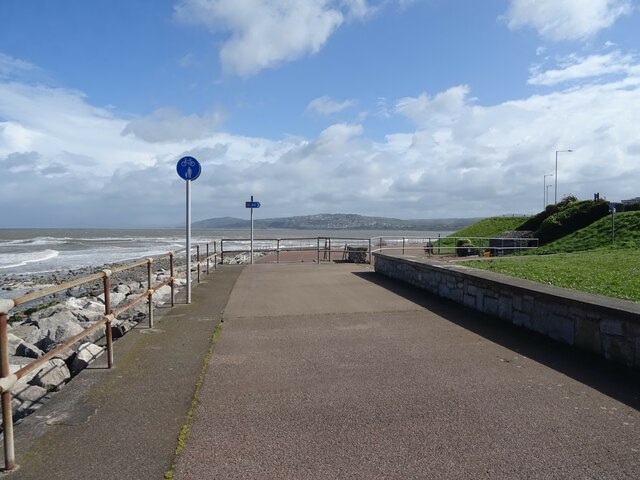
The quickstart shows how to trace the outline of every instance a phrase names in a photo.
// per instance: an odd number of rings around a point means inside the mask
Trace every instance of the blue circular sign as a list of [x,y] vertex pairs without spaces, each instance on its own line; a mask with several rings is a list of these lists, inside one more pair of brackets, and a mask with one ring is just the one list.
[[200,176],[201,172],[201,165],[194,157],[186,156],[180,159],[177,164],[176,169],[179,176],[185,180],[196,180]]

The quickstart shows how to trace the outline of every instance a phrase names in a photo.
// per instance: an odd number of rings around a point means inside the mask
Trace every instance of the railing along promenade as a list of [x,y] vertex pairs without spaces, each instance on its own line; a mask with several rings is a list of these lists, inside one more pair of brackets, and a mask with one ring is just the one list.
[[[15,468],[12,401],[12,389],[20,379],[104,326],[108,369],[114,365],[112,323],[116,318],[145,300],[148,305],[148,327],[153,328],[153,295],[158,289],[167,285],[171,286],[171,306],[175,305],[175,282],[176,278],[175,256],[187,250],[181,249],[130,263],[124,264],[15,298],[0,301],[0,390],[2,401],[2,411],[4,442],[5,470],[10,471]],[[538,246],[537,239],[481,238],[382,236],[369,238],[339,237],[307,237],[254,239],[254,253],[275,255],[274,263],[281,263],[280,254],[284,252],[314,252],[318,264],[335,260],[356,261],[364,263],[372,263],[372,253],[382,251],[409,253],[419,252],[427,256],[459,256],[519,253]],[[82,332],[68,339],[43,355],[12,373],[10,369],[8,337],[9,314],[13,308],[30,304],[76,287],[101,281],[104,297],[104,316]],[[206,250],[201,252],[201,245],[194,245],[195,257],[194,269],[200,283],[202,265],[206,266],[205,273],[209,273],[211,260],[216,269],[218,263],[224,263],[226,256],[250,252],[250,239],[229,238],[204,244]],[[147,290],[121,307],[113,310],[110,302],[111,277],[119,273],[147,265]],[[158,283],[152,284],[152,270],[154,262],[169,258],[169,276]],[[459,240],[471,241],[471,245],[459,245]]]
[[[76,343],[92,334],[104,326],[108,369],[112,368],[114,363],[113,348],[112,322],[125,312],[146,300],[148,305],[147,315],[149,328],[153,327],[154,320],[153,293],[168,284],[171,289],[171,306],[175,305],[175,291],[176,269],[173,261],[176,254],[184,252],[186,258],[186,248],[176,251],[158,255],[137,261],[112,267],[96,273],[46,288],[11,299],[0,299],[0,388],[2,403],[2,410],[5,470],[10,471],[16,467],[14,445],[12,399],[12,389],[20,379],[71,347]],[[16,307],[23,306],[79,286],[102,281],[104,299],[104,316],[83,331],[59,344],[52,350],[20,368],[13,374],[10,370],[8,333],[9,313]],[[113,310],[110,302],[111,278],[121,272],[146,266],[147,270],[147,290],[121,307]],[[197,271],[197,281],[200,282],[202,266],[206,266],[206,273],[209,273],[211,260],[216,267],[218,255],[216,243],[213,242],[214,250],[210,254],[210,243],[205,244],[206,252],[202,258],[200,245],[193,245],[191,255],[195,249],[196,261],[194,266]],[[154,262],[169,258],[169,276],[156,284],[152,283],[152,270]]]
[[[499,256],[513,254],[520,254],[528,250],[538,247],[538,239],[526,238],[448,237],[379,236],[370,238],[344,237],[311,237],[267,238],[253,239],[253,252],[264,255],[271,255],[275,257],[271,263],[281,263],[280,254],[284,252],[316,252],[316,261],[348,260],[349,253],[360,251],[365,259],[362,263],[371,263],[371,254],[375,252],[418,253],[428,256]],[[229,238],[220,240],[220,257],[223,263],[226,257],[249,253],[251,240],[247,238]]]

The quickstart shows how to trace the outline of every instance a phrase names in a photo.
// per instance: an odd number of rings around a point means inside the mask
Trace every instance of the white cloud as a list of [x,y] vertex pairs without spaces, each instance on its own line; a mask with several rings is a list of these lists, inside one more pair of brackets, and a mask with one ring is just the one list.
[[354,100],[345,100],[341,102],[334,100],[327,96],[323,96],[313,99],[308,105],[306,109],[307,112],[311,112],[327,116],[340,112],[354,105]]
[[229,32],[229,37],[221,47],[220,57],[224,70],[229,73],[244,76],[252,75],[263,69],[274,67],[284,62],[294,60],[306,55],[317,53],[325,44],[333,33],[345,20],[345,14],[352,12],[359,13],[359,2],[352,2],[344,14],[339,6],[328,0],[309,0],[302,2],[295,0],[273,0],[268,2],[263,0],[183,0],[175,8],[175,16],[181,21],[194,24],[203,24],[216,33]]
[[[541,208],[543,175],[552,170],[555,149],[573,148],[574,154],[561,156],[558,195],[571,193],[586,199],[598,191],[612,200],[638,196],[640,149],[636,130],[640,120],[640,77],[632,73],[637,65],[628,59],[628,70],[568,89],[489,105],[479,105],[468,86],[454,86],[442,92],[426,92],[382,103],[396,106],[387,109],[389,126],[397,115],[410,119],[415,126],[407,130],[390,129],[383,140],[376,142],[367,137],[366,123],[336,123],[314,136],[273,139],[240,136],[211,127],[206,117],[182,116],[169,108],[133,122],[110,111],[92,106],[81,92],[15,83],[0,83],[0,202],[3,206],[2,226],[101,226],[172,225],[182,223],[184,186],[174,172],[177,159],[189,153],[203,163],[203,172],[193,189],[194,219],[245,214],[242,202],[252,194],[263,203],[260,215],[277,216],[337,211],[403,217],[477,216],[519,212],[535,212]],[[184,140],[189,124],[199,133]],[[166,127],[175,122],[177,134]]]
[[585,39],[610,26],[620,17],[631,13],[633,9],[632,0],[511,0],[508,10],[504,17],[510,30],[525,27],[532,27],[544,38],[552,41]]
[[469,87],[465,85],[460,85],[449,89],[444,92],[439,93],[433,97],[425,93],[415,98],[403,98],[398,101],[395,107],[396,111],[404,115],[410,119],[415,123],[420,125],[435,124],[447,124],[453,122],[464,110],[470,101],[467,97],[469,93]]
[[0,52],[0,79],[6,79],[20,74],[37,72],[39,69],[32,64],[23,60],[14,58]]
[[624,55],[617,51],[607,54],[597,54],[584,57],[574,54],[561,60],[561,68],[543,71],[540,71],[540,67],[533,67],[528,83],[532,85],[542,85],[549,86],[570,81],[597,77],[601,78],[605,76],[615,74],[640,75],[640,70],[632,55]]
[[150,142],[176,142],[194,140],[211,135],[220,128],[226,116],[221,110],[215,110],[202,116],[194,115],[184,116],[174,109],[170,108],[163,108],[155,111],[148,117],[140,118],[130,121],[123,131],[122,135],[133,135],[142,140]]

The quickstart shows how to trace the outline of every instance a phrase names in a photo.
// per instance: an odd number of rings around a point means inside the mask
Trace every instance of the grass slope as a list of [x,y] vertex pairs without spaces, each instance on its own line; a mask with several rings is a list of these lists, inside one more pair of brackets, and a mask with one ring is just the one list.
[[[532,254],[545,254],[579,252],[612,246],[611,225],[611,216],[607,216],[580,230],[530,252]],[[619,213],[615,215],[615,248],[631,248],[636,249],[640,248],[640,211]]]
[[514,230],[524,222],[529,217],[489,217],[474,223],[450,235],[452,237],[493,237],[503,232],[507,231]]

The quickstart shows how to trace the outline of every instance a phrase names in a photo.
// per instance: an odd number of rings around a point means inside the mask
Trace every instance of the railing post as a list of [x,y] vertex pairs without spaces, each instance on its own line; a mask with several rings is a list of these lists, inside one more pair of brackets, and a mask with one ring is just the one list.
[[378,238],[380,238],[379,245],[379,249],[381,253],[384,250],[382,249],[383,241],[382,236]]
[[153,318],[153,302],[152,279],[152,265],[153,259],[148,257],[147,262],[147,269],[148,289],[149,293],[148,300],[148,310],[149,328],[153,328],[154,319]]
[[331,238],[329,238],[328,243],[329,246],[328,261],[331,262],[331,252],[332,248],[331,243]]
[[224,264],[224,241],[222,238],[220,242],[221,248],[221,252],[220,250],[221,258],[221,263]]
[[405,252],[405,239],[403,236],[402,241],[402,253],[404,256]]
[[209,246],[209,242],[207,242],[206,245],[206,270],[207,276],[209,273],[209,265],[210,261]]
[[171,306],[174,307],[175,305],[175,295],[174,274],[174,258],[173,253],[170,253],[169,258],[170,268],[171,284],[170,282],[171,292]]
[[368,248],[369,258],[369,264],[372,264],[372,240],[370,237],[368,242],[369,244]]
[[[107,363],[110,370],[113,366],[113,344],[112,327],[111,318],[109,318],[105,324],[105,332],[107,351]],[[111,315],[112,311],[110,299],[110,282],[111,270],[104,270],[103,285],[104,296],[105,314],[107,316]]]
[[280,249],[280,240],[278,237],[277,241],[276,252],[276,263],[279,263]]
[[201,271],[200,262],[200,244],[196,245],[196,250],[197,276],[197,280],[199,284],[200,282],[200,275]]
[[[2,410],[4,442],[5,470],[10,471],[16,468],[15,459],[12,408],[12,397],[11,390],[7,389],[2,391],[1,397],[2,401]],[[13,306],[13,300],[0,300],[0,373],[2,378],[10,376],[10,370],[8,344],[8,312]]]
[[217,241],[214,241],[214,269],[217,269]]
[[320,237],[317,237],[317,260],[318,266],[320,263]]

